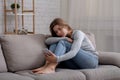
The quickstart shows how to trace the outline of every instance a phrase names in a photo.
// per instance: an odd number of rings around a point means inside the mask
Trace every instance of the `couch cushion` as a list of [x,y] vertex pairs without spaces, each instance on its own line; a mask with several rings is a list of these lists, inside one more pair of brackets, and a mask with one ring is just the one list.
[[81,71],[86,75],[86,79],[89,80],[120,80],[120,68],[119,68],[115,66],[109,65],[102,65],[97,68],[95,69],[84,69],[79,71]]
[[18,75],[19,74],[10,73],[6,72],[8,73],[0,73],[0,80],[35,80],[31,78],[30,77]]
[[89,32],[90,33],[85,33],[90,40],[96,49],[95,37],[94,34]]
[[116,52],[104,52],[100,51],[99,54],[99,63],[103,65],[105,64],[106,65],[114,65],[119,67],[120,69],[120,53]]
[[2,44],[1,44],[4,51],[4,53],[7,65],[8,65],[8,70],[11,71],[16,71],[20,70],[31,69],[39,67],[43,65],[44,61],[44,56],[42,50],[44,50],[42,49],[46,47],[44,43],[45,39],[45,36],[41,34],[37,34],[33,35],[5,35],[0,37],[0,38],[2,42]]
[[45,74],[36,74],[32,73],[32,71],[27,70],[29,71],[23,71],[15,72],[18,74],[31,77],[35,79],[36,80],[86,80],[86,78],[84,74],[83,73],[76,70],[64,69],[57,69],[55,73]]
[[7,70],[7,68],[5,60],[2,52],[1,45],[0,43],[0,72],[6,72]]

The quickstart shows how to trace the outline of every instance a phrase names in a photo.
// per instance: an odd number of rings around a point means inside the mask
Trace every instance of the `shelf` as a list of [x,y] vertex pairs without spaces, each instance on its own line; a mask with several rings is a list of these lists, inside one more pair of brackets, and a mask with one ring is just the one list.
[[[21,16],[24,15],[28,15],[28,16],[32,15],[36,15],[32,13],[17,13],[16,15]],[[6,15],[15,15],[14,13],[9,13]]]
[[[22,34],[17,34],[13,32],[8,32],[3,34],[12,35],[20,35]],[[28,34],[35,34],[32,32],[28,32]]]
[[[25,13],[30,12],[34,12],[34,10],[24,10],[21,12],[27,12]],[[13,10],[4,10],[7,12],[13,12]],[[18,9],[18,11],[19,11],[19,10]]]
[[16,34],[13,32],[6,32],[3,34]]
[[[32,8],[28,9],[25,9],[25,0],[21,0],[19,4],[20,4],[21,8],[20,6],[20,9],[17,10],[16,8],[18,7],[15,7],[15,10],[13,14],[13,10],[9,8],[8,7],[7,0],[4,0],[4,27],[5,31],[4,29],[4,34],[18,34],[19,27],[20,28],[22,28],[20,29],[24,28],[25,22],[25,18],[23,17],[28,16],[33,17],[31,19],[32,29],[30,29],[30,32],[28,29],[28,34],[35,34],[35,1],[34,3],[35,0],[30,0],[32,1],[32,2],[33,3],[28,5]],[[7,25],[7,22],[10,22],[8,21],[7,20],[8,17],[9,18],[8,16],[12,16],[13,18],[12,19],[8,19],[9,20],[11,20],[15,21],[14,24],[14,28],[13,26],[11,30],[13,30],[13,31],[12,33],[9,29],[8,31],[9,27],[8,29],[9,25]],[[14,2],[16,5],[19,0],[14,0],[10,2]],[[22,25],[21,27],[19,26],[19,22],[21,26]],[[29,0],[27,0],[29,1],[31,1]]]
[[13,12],[13,10],[4,10],[7,12]]

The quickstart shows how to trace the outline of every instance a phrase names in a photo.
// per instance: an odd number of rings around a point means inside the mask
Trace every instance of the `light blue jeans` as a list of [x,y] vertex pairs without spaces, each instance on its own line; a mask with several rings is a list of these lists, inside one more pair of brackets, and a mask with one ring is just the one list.
[[[96,68],[98,65],[98,56],[95,55],[91,53],[84,50],[80,49],[76,56],[71,59],[61,62],[64,63],[65,66],[67,66],[67,68],[74,69],[83,69],[92,68]],[[49,46],[49,50],[50,50],[57,56],[63,55],[69,51],[70,51],[71,47],[72,44],[69,42],[65,40],[60,40],[60,41]]]

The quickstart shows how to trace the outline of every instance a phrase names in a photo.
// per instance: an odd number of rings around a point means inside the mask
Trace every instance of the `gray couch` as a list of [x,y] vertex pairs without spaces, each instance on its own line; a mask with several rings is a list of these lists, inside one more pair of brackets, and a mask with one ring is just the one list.
[[[98,68],[94,69],[81,69],[75,70],[69,69],[57,68],[55,73],[47,74],[33,74],[31,70],[39,67],[43,65],[45,61],[44,56],[42,50],[46,47],[44,43],[45,40],[47,36],[42,34],[37,34],[33,35],[4,35],[0,36],[0,80],[120,80],[120,53],[110,52],[99,52],[99,60],[100,64]],[[90,39],[94,45],[95,46],[94,34],[87,34]]]

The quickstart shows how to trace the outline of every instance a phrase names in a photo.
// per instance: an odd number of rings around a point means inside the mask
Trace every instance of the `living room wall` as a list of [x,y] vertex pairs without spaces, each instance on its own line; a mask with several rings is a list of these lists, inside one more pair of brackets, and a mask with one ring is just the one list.
[[3,33],[4,19],[3,8],[3,0],[0,0],[0,33]]
[[[60,0],[35,0],[35,28],[36,26],[35,31],[37,33],[49,33],[49,29],[48,28],[51,21],[56,17],[60,17]],[[4,7],[3,3],[4,5],[4,0],[0,0],[0,21],[1,19],[0,24],[0,34],[3,34],[4,32],[4,9],[3,11]],[[9,27],[14,26],[14,18],[9,18],[11,19],[7,19],[10,20],[10,24],[9,21],[8,22]],[[26,23],[25,27],[29,27],[32,25],[29,23],[32,23],[28,20],[30,19],[29,17],[24,20],[26,20],[25,25]],[[29,6],[30,2],[30,0],[24,0],[28,3],[24,5],[26,5]],[[20,23],[20,19],[19,22],[19,27],[21,27]],[[20,2],[20,0],[17,1]],[[9,1],[11,1],[9,0],[7,0]],[[12,1],[14,0],[11,0]]]
[[[81,6],[80,8],[77,8],[81,10],[73,9],[72,7],[75,7],[75,9],[77,5],[76,4],[71,7],[70,5],[73,2],[71,1],[75,2],[74,0],[35,0],[35,23],[36,29],[35,27],[36,33],[49,33],[49,25],[52,20],[56,17],[61,17],[70,24],[74,26],[72,27],[75,29],[80,29],[84,31],[89,31],[94,33],[96,37],[96,39],[97,49],[101,51],[111,51],[120,52],[120,26],[119,28],[120,22],[120,8],[119,10],[120,4],[120,0],[91,0],[88,2],[87,2],[88,0],[77,0],[75,1],[80,1],[80,3],[76,2]],[[3,0],[1,0],[0,3],[0,34],[3,34],[4,32],[4,17],[3,4]],[[29,18],[26,18],[27,24],[25,27],[29,27],[30,25],[30,23]],[[94,17],[96,17],[97,17],[95,20],[93,16],[88,19],[89,14],[90,15],[91,15],[95,14],[98,15]],[[80,15],[80,19],[75,15],[74,15],[75,13],[79,15]],[[8,26],[14,26],[13,23]],[[30,0],[25,0],[29,3]],[[83,17],[86,16],[87,16],[87,18]],[[88,6],[89,9],[87,9]],[[106,8],[101,8],[104,7]],[[114,3],[112,2],[114,1]],[[88,4],[89,2],[89,6]],[[76,10],[77,12],[75,12]],[[78,12],[79,10],[80,12]],[[93,4],[95,5],[92,5]],[[87,7],[86,6],[87,4]],[[71,12],[73,13],[70,13]],[[74,18],[71,18],[72,17]]]
[[97,49],[100,51],[105,51],[120,52],[120,8],[120,0],[67,0],[67,3],[65,0],[63,8],[64,7],[66,6],[65,10],[63,11],[66,11],[66,15],[65,12],[62,14],[64,14],[63,16],[69,23],[72,28],[73,26],[73,29],[79,29],[85,32],[91,32],[95,34],[96,39]]

